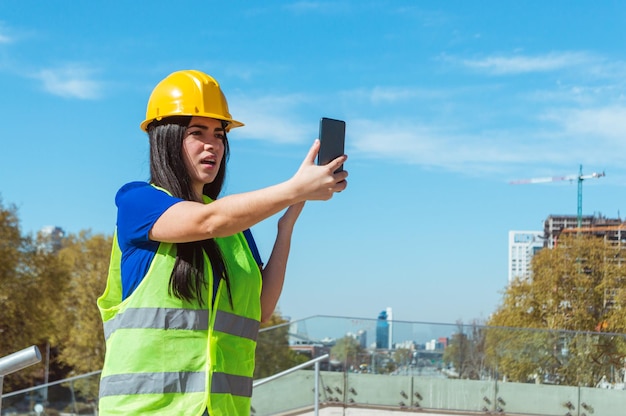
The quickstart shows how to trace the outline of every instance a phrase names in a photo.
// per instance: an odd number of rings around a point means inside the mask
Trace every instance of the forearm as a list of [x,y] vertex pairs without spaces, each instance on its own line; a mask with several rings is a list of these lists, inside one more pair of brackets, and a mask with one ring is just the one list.
[[206,218],[204,227],[213,238],[229,236],[247,229],[281,211],[293,204],[302,200],[301,196],[295,191],[289,182],[285,182],[261,190],[226,196],[206,206],[210,211]]
[[298,201],[298,194],[291,183],[288,181],[259,190],[227,196],[208,204],[186,201],[176,204],[163,213],[152,228],[150,237],[154,240],[176,243],[194,241],[229,236],[240,232],[277,213]]
[[272,315],[278,302],[283,287],[291,244],[291,240],[295,224],[304,206],[304,201],[289,207],[283,216],[278,220],[278,231],[275,243],[269,259],[266,266],[263,271],[263,286],[261,296],[262,321],[267,321]]
[[261,297],[261,308],[262,314],[261,318],[262,322],[266,321],[272,316],[277,304],[283,288],[290,249],[293,226],[290,229],[284,230],[279,229],[275,243],[269,259],[263,271],[263,283]]

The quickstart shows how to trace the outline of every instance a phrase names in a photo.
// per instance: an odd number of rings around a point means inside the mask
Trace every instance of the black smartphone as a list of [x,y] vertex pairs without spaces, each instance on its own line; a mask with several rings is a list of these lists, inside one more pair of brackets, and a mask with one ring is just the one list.
[[[318,165],[325,165],[327,164],[336,158],[344,154],[345,138],[345,121],[322,117],[320,121],[319,138],[321,143],[317,161]],[[335,172],[339,172],[343,170],[343,164]]]

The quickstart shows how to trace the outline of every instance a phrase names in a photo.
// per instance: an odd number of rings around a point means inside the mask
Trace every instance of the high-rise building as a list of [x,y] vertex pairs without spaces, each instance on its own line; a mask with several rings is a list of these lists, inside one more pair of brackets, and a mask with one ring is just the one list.
[[516,278],[529,279],[532,273],[531,264],[532,257],[544,247],[544,235],[543,231],[509,231],[509,247],[508,274],[508,282],[510,283]]
[[387,318],[389,325],[389,331],[388,342],[389,348],[394,348],[393,339],[393,317],[392,308],[387,306],[386,310],[387,314]]
[[376,349],[390,349],[389,338],[389,325],[387,311],[383,310],[379,314],[376,326]]
[[359,346],[364,349],[367,347],[367,331],[366,331],[362,329],[358,331],[357,334],[356,338],[359,343]]

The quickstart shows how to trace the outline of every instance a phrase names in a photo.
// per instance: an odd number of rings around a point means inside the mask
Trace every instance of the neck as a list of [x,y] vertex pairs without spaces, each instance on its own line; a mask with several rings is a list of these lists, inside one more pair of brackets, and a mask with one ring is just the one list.
[[199,186],[197,186],[193,188],[194,195],[197,201],[202,201],[203,199],[203,185]]

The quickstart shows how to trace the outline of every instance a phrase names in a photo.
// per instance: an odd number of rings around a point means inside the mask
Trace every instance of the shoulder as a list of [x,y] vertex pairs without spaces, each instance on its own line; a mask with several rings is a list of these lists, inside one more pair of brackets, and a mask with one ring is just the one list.
[[140,195],[153,192],[151,191],[156,189],[146,182],[136,181],[124,184],[118,191],[116,195],[116,202],[125,198],[130,197],[134,197]]
[[129,203],[134,203],[138,201],[147,202],[156,200],[177,202],[182,199],[173,197],[163,190],[155,187],[146,182],[136,181],[123,185],[118,191],[115,198],[115,202],[118,207],[125,205]]
[[172,196],[166,192],[157,188],[146,182],[132,182],[126,184],[120,188],[116,195],[115,200],[117,208],[117,220],[118,240],[120,243],[120,247],[126,247],[134,244],[143,243],[149,240],[149,232],[154,224],[163,213],[173,205],[183,200]]

